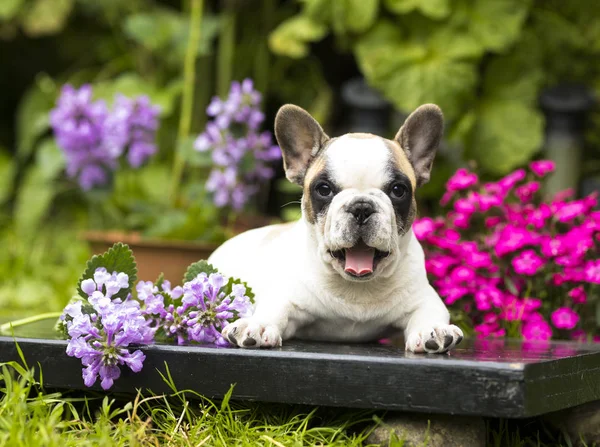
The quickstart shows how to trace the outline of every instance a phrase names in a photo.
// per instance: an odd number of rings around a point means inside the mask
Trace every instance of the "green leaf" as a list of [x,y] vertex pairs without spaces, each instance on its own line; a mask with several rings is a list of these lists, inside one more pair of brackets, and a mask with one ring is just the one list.
[[465,29],[471,35],[487,50],[499,52],[506,50],[518,40],[532,4],[532,0],[456,0],[453,4],[453,12],[449,21],[449,25]]
[[341,34],[348,33],[361,33],[371,28],[377,19],[379,8],[379,0],[335,0],[331,2],[333,10],[333,27],[336,33]]
[[229,278],[228,283],[224,286],[222,290],[226,296],[233,294],[233,285],[242,285],[246,288],[245,294],[250,300],[251,304],[255,302],[254,300],[255,296],[251,289],[247,283],[237,278]]
[[535,153],[541,148],[543,140],[543,117],[537,105],[538,95],[544,80],[540,51],[533,36],[528,36],[519,47],[507,55],[494,58],[486,68],[483,78],[482,98],[475,111],[475,122],[471,124],[471,132],[467,140],[467,153],[476,160],[481,167],[488,172],[498,175],[505,174],[530,160]]
[[419,11],[424,15],[432,19],[442,19],[447,17],[450,12],[450,4],[449,0],[385,0],[385,7],[392,12],[398,14],[406,14],[415,11]]
[[62,172],[65,166],[65,159],[63,154],[56,143],[54,139],[47,138],[40,145],[36,155],[36,164],[39,168],[40,175],[47,181],[51,181],[57,178]]
[[128,245],[121,243],[116,243],[102,255],[94,255],[87,263],[86,269],[78,282],[78,286],[77,291],[82,298],[87,299],[87,294],[81,288],[81,283],[87,279],[92,279],[97,268],[104,267],[110,273],[115,272],[122,272],[128,275],[129,281],[129,285],[128,289],[122,289],[112,297],[115,298],[125,299],[131,291],[137,279],[137,266],[132,252]]
[[426,36],[404,36],[398,27],[387,21],[382,21],[356,43],[355,52],[359,65],[369,84],[378,89],[400,110],[407,112],[412,110],[424,103],[437,103],[449,119],[455,117],[467,102],[473,98],[478,79],[478,60],[481,55],[480,48],[476,41],[464,34],[453,34],[452,30],[444,28],[437,31],[425,32]]
[[159,276],[154,283],[155,286],[159,288],[160,291],[161,287],[165,280],[164,273],[161,272]]
[[212,273],[218,273],[218,271],[215,267],[210,264],[205,260],[201,260],[189,265],[184,276],[183,282],[191,281],[196,278],[199,274],[204,273],[208,275]]
[[110,105],[114,100],[117,93],[129,97],[144,95],[148,96],[152,104],[159,106],[161,116],[167,116],[172,113],[176,100],[181,92],[181,84],[179,81],[172,83],[165,88],[162,88],[146,80],[135,73],[125,73],[113,80],[98,83],[94,85],[94,99],[100,99],[104,100]]
[[32,6],[26,12],[22,20],[22,25],[26,34],[33,37],[53,34],[57,33],[63,29],[74,5],[74,0],[35,0]]
[[[186,50],[190,25],[188,17],[172,10],[161,8],[153,11],[133,14],[126,18],[124,24],[124,31],[130,38],[149,50],[157,53],[169,61],[175,63],[182,61]],[[212,44],[220,28],[220,22],[215,16],[205,15],[202,22],[198,52],[198,56],[210,54]]]
[[42,166],[36,164],[32,166],[26,171],[24,179],[20,186],[16,199],[14,211],[14,224],[21,237],[30,236],[39,229],[42,222],[48,213],[56,192],[53,182],[49,182],[45,177]]
[[0,3],[0,20],[9,20],[16,16],[20,9],[23,3],[23,0],[2,0]]
[[0,204],[4,203],[8,199],[12,193],[15,170],[15,164],[11,155],[6,152],[5,150],[0,148]]
[[307,56],[309,52],[309,48],[308,44],[322,39],[327,34],[327,26],[317,22],[306,16],[300,15],[286,20],[279,25],[269,36],[269,48],[276,54],[293,58],[302,58]]
[[16,120],[17,146],[17,154],[20,159],[26,159],[31,153],[38,138],[46,132],[49,128],[49,115],[50,111],[54,106],[55,96],[53,92],[49,92],[42,88],[36,83],[25,93],[18,107]]
[[543,128],[544,120],[538,108],[519,101],[498,99],[489,99],[482,102],[477,109],[477,121],[474,126],[469,142],[469,153],[485,171],[498,175],[502,175],[527,162],[541,147],[543,140]]

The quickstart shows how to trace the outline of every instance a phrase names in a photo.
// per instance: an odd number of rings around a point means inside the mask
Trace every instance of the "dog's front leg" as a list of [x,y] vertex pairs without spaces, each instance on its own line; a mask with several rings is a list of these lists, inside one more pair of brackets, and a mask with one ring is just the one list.
[[454,325],[449,324],[449,313],[437,293],[433,292],[433,294],[424,299],[408,317],[404,326],[405,350],[418,353],[444,353],[452,349],[461,342],[463,338],[463,334],[461,329]]
[[277,300],[262,301],[258,304],[254,313],[251,317],[239,319],[223,328],[222,334],[229,342],[236,346],[244,348],[267,348],[281,346],[284,333],[287,337],[290,330],[288,324],[292,307],[289,303],[276,302]]

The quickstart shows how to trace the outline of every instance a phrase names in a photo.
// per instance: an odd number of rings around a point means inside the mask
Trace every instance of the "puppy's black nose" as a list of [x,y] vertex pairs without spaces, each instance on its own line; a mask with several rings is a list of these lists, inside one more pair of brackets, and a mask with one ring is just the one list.
[[367,202],[357,202],[351,206],[348,210],[354,217],[356,221],[360,226],[366,223],[371,215],[375,212],[375,208],[371,203]]

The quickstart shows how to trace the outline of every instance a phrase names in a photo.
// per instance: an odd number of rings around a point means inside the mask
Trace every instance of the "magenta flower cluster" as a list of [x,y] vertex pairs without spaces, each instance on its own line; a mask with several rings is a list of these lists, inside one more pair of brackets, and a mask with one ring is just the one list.
[[207,114],[213,118],[206,126],[205,131],[197,137],[194,146],[197,151],[204,152],[210,151],[214,166],[206,183],[206,189],[213,194],[213,199],[216,206],[221,207],[230,206],[236,210],[242,209],[251,197],[257,193],[261,184],[273,178],[274,170],[269,164],[282,158],[279,147],[273,144],[273,137],[270,131],[258,132],[265,116],[260,110],[261,94],[254,89],[253,83],[249,78],[240,83],[234,81],[231,85],[228,97],[224,100],[214,97],[207,109]]
[[448,210],[444,217],[418,219],[412,228],[426,251],[426,268],[431,281],[449,307],[469,318],[479,337],[521,336],[528,340],[547,340],[553,337],[600,341],[593,298],[600,290],[600,211],[596,211],[597,197],[592,195],[576,200],[571,191],[565,191],[548,200],[542,200],[542,179],[554,170],[553,161],[533,161],[527,170],[519,169],[496,182],[483,183],[476,174],[461,168],[448,180],[441,204]]
[[137,169],[158,151],[154,141],[158,125],[159,108],[150,103],[149,98],[142,96],[132,99],[118,94],[110,111],[104,101],[92,101],[93,92],[91,86],[85,85],[78,89],[66,84],[62,90],[56,106],[50,113],[50,122],[58,144],[66,159],[66,172],[69,177],[76,179],[80,186],[85,191],[106,185],[109,181],[111,172],[118,168],[121,158],[125,158],[127,165]]
[[172,288],[168,281],[162,281],[160,288],[152,282],[140,281],[137,285],[137,299],[132,298],[130,293],[125,301],[115,297],[120,291],[129,289],[128,274],[116,272],[110,273],[104,268],[97,268],[93,277],[82,281],[81,288],[88,300],[78,300],[66,306],[61,317],[69,338],[66,353],[81,360],[84,367],[82,373],[85,385],[91,387],[100,376],[102,389],[109,389],[121,374],[120,366],[126,366],[134,372],[141,371],[145,357],[144,352],[132,346],[151,344],[158,340],[170,342],[176,340],[179,345],[193,343],[207,343],[224,346],[229,344],[221,335],[221,330],[237,318],[249,316],[252,310],[252,304],[243,285],[233,284],[230,293],[224,292],[229,280],[216,272],[208,276],[204,273],[178,287]]

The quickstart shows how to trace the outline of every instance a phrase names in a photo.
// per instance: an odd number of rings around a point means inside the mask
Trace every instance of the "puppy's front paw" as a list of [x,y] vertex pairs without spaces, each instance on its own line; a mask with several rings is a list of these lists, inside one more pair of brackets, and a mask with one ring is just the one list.
[[266,348],[282,346],[282,339],[277,326],[261,324],[249,318],[243,318],[237,320],[223,329],[222,334],[231,344],[244,348]]
[[461,329],[454,325],[442,325],[414,332],[408,335],[406,342],[405,350],[417,353],[444,353],[452,349],[461,342],[463,338],[463,334]]

